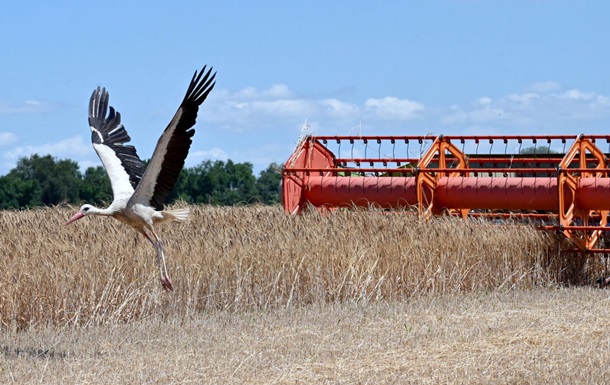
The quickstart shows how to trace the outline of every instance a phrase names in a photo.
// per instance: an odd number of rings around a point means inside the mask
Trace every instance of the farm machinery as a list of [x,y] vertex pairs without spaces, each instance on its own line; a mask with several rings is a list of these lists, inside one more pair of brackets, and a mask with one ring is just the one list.
[[423,136],[305,136],[283,167],[282,196],[285,211],[295,214],[311,206],[323,211],[359,207],[376,207],[380,209],[410,208],[422,218],[427,219],[437,215],[453,215],[465,218],[482,217],[505,223],[510,220],[533,221],[540,229],[560,231],[571,241],[574,251],[610,253],[610,248],[605,247],[610,203],[610,182],[608,160],[610,149],[610,135],[556,135],[438,136],[427,135]]

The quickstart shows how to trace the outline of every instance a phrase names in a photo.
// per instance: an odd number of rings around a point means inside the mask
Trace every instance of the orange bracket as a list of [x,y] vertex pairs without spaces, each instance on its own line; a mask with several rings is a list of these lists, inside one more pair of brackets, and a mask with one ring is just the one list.
[[[466,155],[457,147],[442,135],[439,135],[434,141],[419,163],[417,169],[416,181],[419,215],[425,219],[429,219],[434,215],[442,214],[444,208],[435,206],[435,193],[441,173],[435,171],[433,166],[436,162],[436,168],[441,169],[454,168],[458,170],[468,169],[468,161]],[[445,176],[457,177],[461,175],[468,176],[468,173],[460,172],[453,172],[445,173]],[[465,218],[470,209],[458,209],[458,214]],[[447,154],[452,155],[451,164],[447,165]]]
[[[595,249],[598,240],[607,224],[608,210],[587,210],[579,207],[577,197],[582,178],[594,178],[607,177],[607,172],[595,170],[608,168],[608,161],[605,154],[596,146],[592,140],[580,135],[566,154],[559,165],[558,169],[559,217],[560,229],[567,238],[571,239],[580,251]],[[570,166],[574,164],[576,159],[578,163],[578,172],[571,171]],[[590,223],[594,217],[598,223]],[[591,226],[598,226],[592,229]]]

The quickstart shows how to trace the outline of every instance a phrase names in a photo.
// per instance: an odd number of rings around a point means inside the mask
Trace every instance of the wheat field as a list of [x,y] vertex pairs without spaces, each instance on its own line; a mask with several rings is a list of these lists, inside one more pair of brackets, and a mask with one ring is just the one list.
[[175,292],[164,292],[158,280],[153,248],[143,237],[112,218],[86,218],[67,227],[63,225],[76,208],[64,207],[0,213],[1,282],[0,289],[0,383],[306,383],[540,383],[604,383],[610,366],[610,318],[606,291],[591,283],[606,272],[603,259],[586,259],[560,252],[562,239],[529,226],[507,226],[443,217],[425,223],[409,213],[347,211],[324,215],[312,212],[297,216],[285,215],[280,207],[250,206],[228,208],[193,206],[190,221],[160,227]]
[[511,287],[526,288],[565,282],[573,256],[560,254],[556,237],[527,226],[513,227],[443,218],[426,223],[412,215],[377,212],[343,212],[325,216],[315,213],[296,216],[285,215],[279,207],[254,206],[223,208],[193,206],[190,221],[163,226],[159,231],[166,244],[169,271],[176,287],[173,293],[163,292],[157,279],[153,248],[147,240],[128,227],[111,218],[86,218],[67,227],[62,225],[76,208],[56,208],[0,213],[0,263],[3,283],[0,287],[0,325],[6,329],[20,330],[42,325],[91,325],[127,322],[153,316],[188,318],[207,311],[236,311],[310,304],[399,300],[423,293],[443,294]]

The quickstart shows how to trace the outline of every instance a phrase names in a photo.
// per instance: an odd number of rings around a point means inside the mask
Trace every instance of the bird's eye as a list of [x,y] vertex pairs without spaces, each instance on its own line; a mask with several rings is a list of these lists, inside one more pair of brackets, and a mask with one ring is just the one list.
[[89,209],[89,207],[86,207],[82,209],[83,212],[87,212]]

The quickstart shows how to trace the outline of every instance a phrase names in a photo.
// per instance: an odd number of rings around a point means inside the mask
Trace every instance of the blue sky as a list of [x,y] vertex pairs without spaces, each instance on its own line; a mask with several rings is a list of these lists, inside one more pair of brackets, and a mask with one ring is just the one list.
[[601,134],[610,132],[610,22],[610,1],[527,0],[327,1],[288,2],[284,1],[128,1],[85,2],[60,0],[55,2],[29,1],[5,3],[0,19],[0,176],[8,172],[20,157],[36,153],[77,160],[82,167],[101,164],[91,146],[87,117],[88,100],[94,88],[102,85],[110,91],[110,102],[120,113],[141,158],[149,158],[158,138],[177,109],[194,71],[207,63],[218,71],[216,87],[201,109],[187,166],[193,166],[208,158],[253,163],[256,174],[271,162],[284,163],[291,154],[306,120],[312,133],[321,135],[348,134],[378,135],[457,134]]

